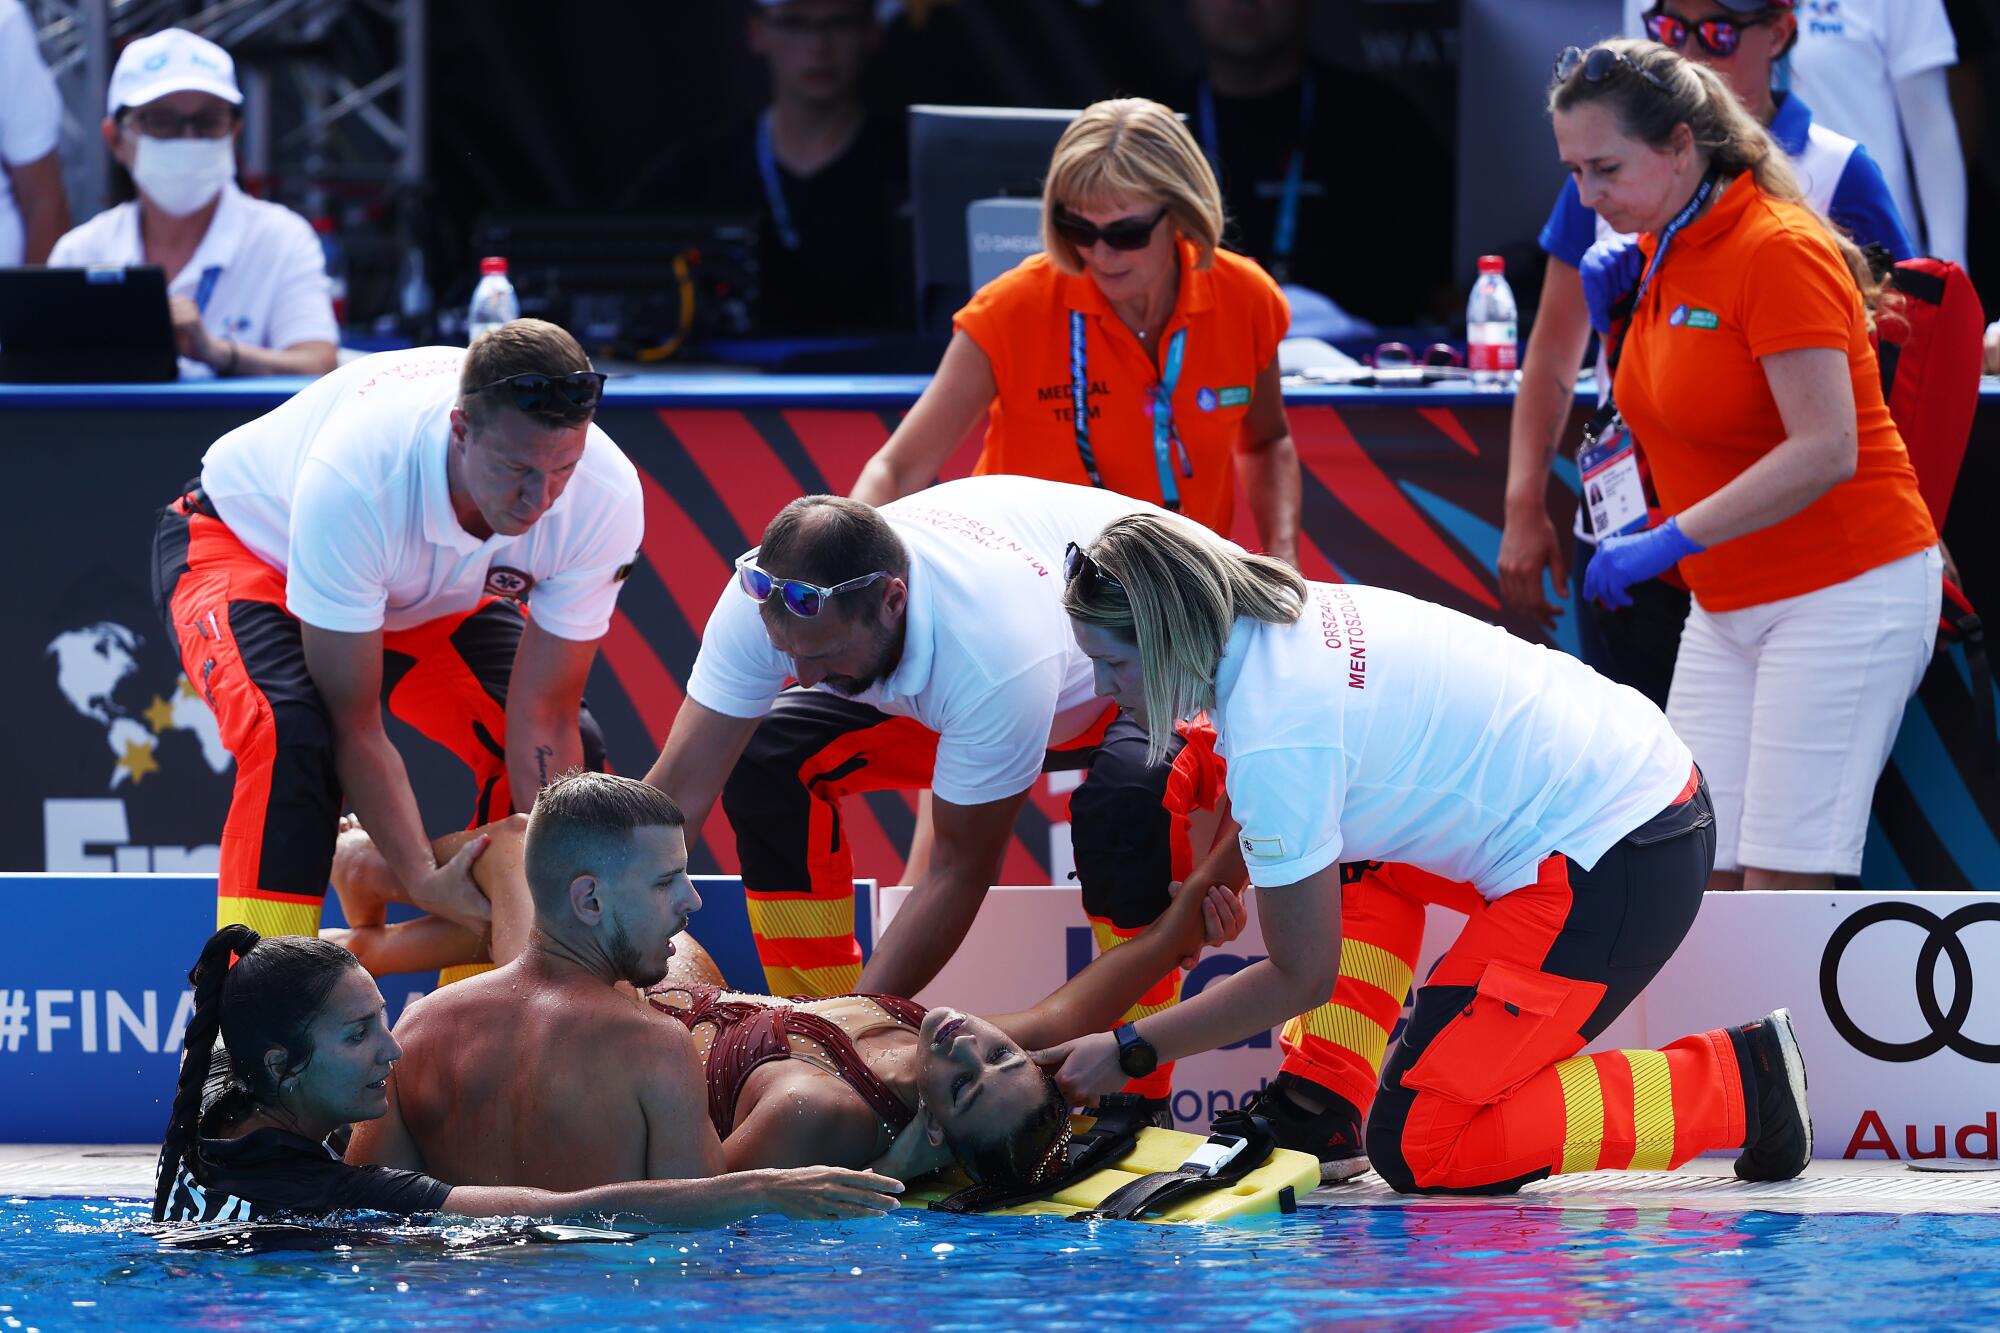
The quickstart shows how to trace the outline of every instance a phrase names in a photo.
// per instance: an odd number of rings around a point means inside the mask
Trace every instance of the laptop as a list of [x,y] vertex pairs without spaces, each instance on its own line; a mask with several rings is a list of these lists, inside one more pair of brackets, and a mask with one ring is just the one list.
[[0,268],[0,381],[50,383],[164,382],[178,379],[177,349],[169,318],[165,273],[159,266],[99,266],[80,268]]

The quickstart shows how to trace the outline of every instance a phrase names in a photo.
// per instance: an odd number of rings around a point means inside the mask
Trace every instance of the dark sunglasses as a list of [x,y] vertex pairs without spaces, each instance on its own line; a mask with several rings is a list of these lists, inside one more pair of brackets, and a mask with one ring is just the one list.
[[1150,241],[1153,232],[1169,210],[1163,205],[1148,221],[1135,218],[1121,219],[1101,228],[1058,207],[1052,224],[1060,235],[1078,249],[1087,249],[1101,241],[1116,251],[1129,252],[1143,249]]
[[1421,366],[1436,368],[1462,367],[1464,363],[1463,355],[1454,347],[1441,343],[1435,343],[1426,348],[1420,356],[1406,343],[1392,342],[1377,346],[1368,362],[1378,368],[1412,367]]
[[539,412],[559,401],[580,408],[593,408],[604,395],[604,381],[611,377],[598,370],[573,370],[568,374],[539,374],[531,370],[526,374],[511,374],[504,379],[465,390],[474,394],[483,394],[495,388],[506,388],[510,400],[524,412]]
[[482,393],[505,387],[514,406],[525,412],[540,411],[559,401],[572,407],[586,409],[595,407],[600,400],[607,374],[591,371],[552,376],[539,373],[524,373],[506,377],[474,388],[469,393]]
[[734,561],[739,583],[746,595],[761,605],[775,593],[789,612],[798,617],[810,619],[819,615],[828,599],[841,593],[861,588],[890,577],[888,571],[876,571],[826,588],[801,580],[778,578],[761,569],[754,560],[761,548],[754,548]]
[[1063,561],[1063,571],[1066,587],[1075,586],[1087,596],[1093,585],[1101,583],[1123,594],[1123,585],[1113,576],[1104,570],[1088,553],[1072,541],[1066,545]]
[[1602,83],[1622,68],[1640,77],[1660,91],[1669,92],[1666,83],[1658,76],[1638,64],[1622,52],[1601,45],[1587,50],[1572,45],[1561,52],[1555,66],[1555,77],[1561,81],[1567,81],[1581,68],[1585,80],[1590,83]]
[[1750,18],[1733,20],[1715,18],[1692,24],[1677,16],[1656,12],[1645,19],[1645,29],[1653,40],[1678,51],[1685,47],[1691,36],[1712,56],[1726,58],[1736,53],[1745,29],[1769,23],[1779,16],[1781,11],[1769,10]]

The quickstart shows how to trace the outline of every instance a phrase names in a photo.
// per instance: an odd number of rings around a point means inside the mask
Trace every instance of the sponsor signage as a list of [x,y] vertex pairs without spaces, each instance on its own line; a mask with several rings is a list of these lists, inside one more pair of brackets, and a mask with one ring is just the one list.
[[[175,1091],[180,1047],[194,1001],[185,975],[214,927],[214,875],[106,874],[0,874],[0,914],[11,926],[0,938],[0,1088],[0,1142],[157,1143]],[[732,985],[764,990],[738,879],[695,877],[704,902],[695,931]],[[437,984],[435,973],[380,978],[379,983],[392,1018]],[[857,926],[868,941],[872,884],[857,892]],[[326,925],[340,925],[337,899],[327,896]]]
[[[1963,894],[1723,893],[1708,895],[1690,934],[1646,992],[1588,1049],[1657,1048],[1690,1033],[1747,1021],[1783,1005],[1791,1009],[1807,1063],[1818,1156],[1899,1160],[1951,1157],[2000,1161],[2000,899]],[[1076,888],[996,889],[983,905],[967,946],[918,998],[987,1014],[1023,1008],[1047,994],[1095,955]],[[1173,1109],[1181,1128],[1199,1127],[1275,1075],[1281,1054],[1274,1029],[1232,1048],[1183,1060],[1177,1065]],[[1249,925],[1238,941],[1206,954],[1184,983],[1184,997],[1263,955],[1252,893]],[[1432,906],[1417,974],[1421,978],[1455,938],[1465,918]],[[909,889],[879,889],[877,919],[887,925]]]
[[[1879,1160],[2000,1157],[2000,899],[1961,894],[1710,894],[1688,938],[1649,989],[1591,1048],[1657,1047],[1694,1031],[1741,1022],[1783,1005],[1792,1009],[1808,1065],[1819,1155]],[[0,874],[0,907],[13,927],[0,939],[0,1077],[11,1094],[0,1104],[0,1142],[146,1142],[158,1139],[172,1094],[179,1044],[193,1005],[185,974],[213,922],[214,881],[210,875],[102,874]],[[984,902],[969,943],[917,998],[986,1014],[1025,1007],[1051,992],[1095,955],[1075,887],[997,888]],[[1199,1128],[1275,1075],[1280,1053],[1275,1030],[1179,1063],[1172,1106],[1180,1125]],[[763,989],[737,880],[701,876],[703,907],[692,927],[735,986]],[[1238,941],[1204,955],[1182,986],[1190,996],[1263,956],[1252,894],[1250,926]],[[856,906],[864,943],[871,941],[871,916],[890,920],[910,890],[861,888]],[[1463,918],[1432,907],[1419,977],[1454,939]],[[436,984],[429,975],[382,979],[392,1015]]]

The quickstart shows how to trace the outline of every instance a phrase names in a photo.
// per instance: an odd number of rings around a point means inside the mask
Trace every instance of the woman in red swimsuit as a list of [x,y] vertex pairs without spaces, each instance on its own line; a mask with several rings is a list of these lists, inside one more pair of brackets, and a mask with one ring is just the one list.
[[[958,1161],[978,1180],[1036,1183],[1063,1162],[1069,1107],[1054,1084],[1025,1054],[1110,1027],[1164,974],[1211,943],[1235,938],[1245,921],[1237,894],[1218,886],[1204,895],[1184,893],[1141,935],[1098,958],[1031,1010],[985,1019],[892,996],[842,996],[798,1001],[727,991],[713,961],[687,933],[676,937],[671,973],[647,998],[688,1025],[705,1058],[710,1112],[730,1170],[798,1165],[866,1166],[907,1181]],[[489,845],[473,866],[474,880],[492,901],[492,923],[460,925],[430,917],[381,926],[385,903],[404,900],[398,883],[360,828],[344,826],[332,876],[346,912],[369,925],[321,932],[355,953],[376,974],[509,959],[518,951],[532,913],[520,856],[525,819],[519,816],[435,841],[435,855],[447,859],[469,838],[485,836]]]
[[907,1181],[958,1161],[977,1180],[1035,1184],[1062,1165],[1069,1121],[1067,1100],[1026,1052],[1107,1028],[1156,980],[1216,936],[1227,938],[1242,926],[1242,907],[1233,891],[1217,887],[1204,896],[1185,892],[1140,936],[1097,959],[1048,997],[1026,1011],[984,1018],[891,996],[856,995],[796,1000],[729,992],[707,956],[675,957],[673,973],[647,994],[652,1004],[686,1023],[704,1055],[711,1115],[730,1170],[807,1164],[865,1166]]

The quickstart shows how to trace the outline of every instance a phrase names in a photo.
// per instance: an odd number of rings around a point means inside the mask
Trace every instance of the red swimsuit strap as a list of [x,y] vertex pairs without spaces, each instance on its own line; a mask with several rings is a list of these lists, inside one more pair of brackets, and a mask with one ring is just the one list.
[[[689,994],[689,1007],[657,1006],[692,1030],[698,1023],[712,1024],[714,1032],[705,1070],[709,1113],[718,1135],[726,1138],[734,1127],[737,1105],[746,1079],[764,1064],[794,1055],[789,1038],[794,1035],[818,1042],[832,1059],[834,1073],[855,1090],[884,1122],[899,1133],[914,1115],[873,1072],[840,1025],[815,1013],[794,1008],[725,1000],[720,987],[702,984],[678,984],[669,988]],[[914,1028],[921,1023],[926,1008],[902,997],[865,995],[839,998],[865,998],[879,1005],[893,1022]]]
[[764,1006],[722,1000],[723,988],[703,983],[679,983],[658,989],[686,993],[690,1002],[686,1007],[655,1003],[655,1009],[681,1022],[690,1032],[705,1022],[715,1028],[704,1070],[709,1114],[718,1137],[726,1138],[733,1128],[736,1102],[743,1082],[750,1070],[767,1060],[789,1054],[789,1044],[772,1021],[756,1022],[757,1016],[779,1012]]
[[[820,1015],[800,1010],[785,1011],[787,1033],[819,1042],[833,1059],[836,1074],[858,1093],[893,1131],[900,1132],[913,1118],[913,1112],[874,1074],[845,1031],[836,1023]],[[891,1013],[899,1023],[904,1020]]]
[[894,1022],[914,1029],[920,1027],[927,1012],[926,1006],[900,996],[871,994],[861,997],[873,1000]]

